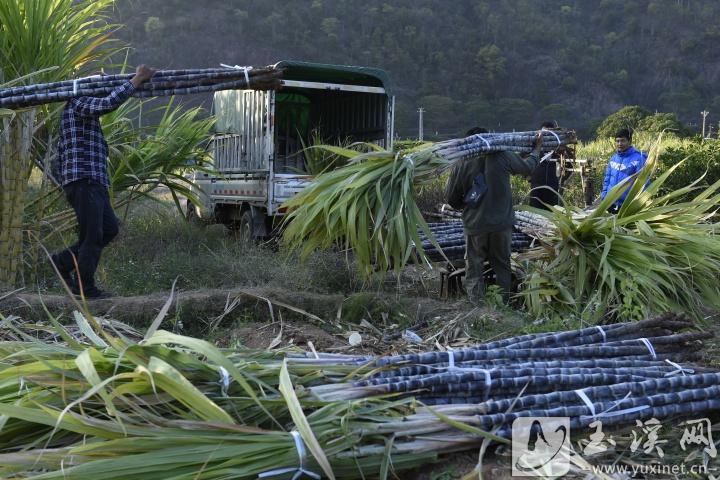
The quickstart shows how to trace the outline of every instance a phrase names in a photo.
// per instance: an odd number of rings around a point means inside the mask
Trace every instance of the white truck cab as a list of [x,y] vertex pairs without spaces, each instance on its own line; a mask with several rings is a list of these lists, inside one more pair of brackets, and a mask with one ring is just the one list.
[[282,204],[311,182],[313,178],[306,172],[303,146],[311,146],[313,137],[323,138],[323,142],[337,144],[350,141],[373,142],[391,150],[394,133],[394,97],[390,91],[388,78],[384,70],[354,66],[344,66],[281,60],[274,67],[283,69],[282,89],[275,91],[231,90],[215,92],[213,107],[216,118],[215,132],[210,143],[212,166],[211,172],[196,172],[192,179],[201,199],[201,205],[188,204],[187,215],[204,221],[222,223],[239,228],[241,238],[266,237],[271,234],[274,219],[285,214]]

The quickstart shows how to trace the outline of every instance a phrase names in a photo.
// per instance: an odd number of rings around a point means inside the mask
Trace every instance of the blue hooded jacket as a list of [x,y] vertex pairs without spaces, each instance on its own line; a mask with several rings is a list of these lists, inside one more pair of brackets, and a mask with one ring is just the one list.
[[[646,154],[631,146],[622,153],[615,153],[608,163],[604,179],[601,197],[603,200],[609,191],[618,184],[628,177],[640,171],[645,164],[647,158]],[[631,184],[617,201],[615,205],[619,207],[625,199],[629,191]]]

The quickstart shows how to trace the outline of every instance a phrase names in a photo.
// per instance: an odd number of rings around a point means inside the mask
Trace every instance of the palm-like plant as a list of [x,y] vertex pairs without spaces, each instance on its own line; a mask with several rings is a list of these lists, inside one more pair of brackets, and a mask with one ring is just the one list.
[[526,254],[520,261],[526,271],[521,293],[530,312],[537,316],[572,315],[595,321],[605,316],[640,317],[651,312],[678,310],[688,312],[701,319],[704,307],[720,308],[720,287],[717,281],[717,273],[720,269],[720,241],[715,234],[719,226],[715,214],[720,197],[720,181],[697,193],[699,179],[694,183],[666,194],[659,194],[664,183],[683,163],[678,163],[648,184],[655,171],[661,144],[659,139],[652,148],[645,167],[638,175],[617,215],[607,214],[607,210],[629,186],[627,182],[615,187],[593,212],[558,207],[551,211],[524,208],[547,218],[555,227],[555,233],[542,239],[542,245]]
[[127,130],[119,125],[129,125],[130,118],[142,116],[142,103],[134,102],[125,105],[106,119],[106,128],[111,131],[122,130],[125,141],[116,143],[117,147],[111,151],[109,166],[112,196],[116,203],[125,191],[134,196],[146,196],[158,186],[164,186],[168,188],[179,210],[179,195],[192,199],[196,198],[191,181],[183,175],[189,169],[203,169],[209,158],[204,144],[210,136],[210,131],[215,121],[214,117],[202,116],[202,108],[183,109],[181,105],[174,105],[172,99],[167,104],[150,111],[160,110],[162,115],[158,123],[147,128],[139,136],[137,130],[131,127]]
[[[27,83],[31,77],[33,81],[50,81],[85,73],[92,62],[101,63],[120,48],[110,41],[109,33],[116,27],[106,22],[102,16],[112,0],[17,0],[0,2],[0,82]],[[33,137],[38,127],[51,117],[53,110],[32,108],[3,117],[0,157],[0,188],[2,195],[0,206],[0,285],[12,285],[17,282],[22,256],[23,224],[28,180],[32,169]]]

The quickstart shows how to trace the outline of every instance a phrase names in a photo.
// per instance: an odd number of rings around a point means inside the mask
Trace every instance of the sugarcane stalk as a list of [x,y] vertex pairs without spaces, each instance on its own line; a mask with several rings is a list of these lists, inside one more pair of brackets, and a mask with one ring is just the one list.
[[[109,85],[118,86],[133,78],[134,74],[113,74],[109,75],[100,75],[85,77],[74,80],[65,80],[41,84],[24,85],[10,88],[0,89],[0,98],[43,92],[60,91],[67,89],[104,87]],[[158,70],[150,80],[143,85],[151,84],[151,85],[177,81],[212,81],[222,79],[244,79],[244,70],[221,68],[212,68],[210,69],[180,70]],[[248,71],[248,77],[252,79],[269,75],[276,75],[279,70],[270,67],[266,68],[254,68]]]
[[[622,399],[629,394],[635,397],[642,398],[663,393],[681,392],[685,390],[711,387],[720,385],[720,374],[714,372],[710,373],[700,373],[684,376],[678,374],[674,376],[627,383],[582,388],[583,392],[592,400],[596,402]],[[484,400],[474,403],[468,396],[466,404],[448,407],[439,406],[441,412],[446,413],[472,415],[481,415],[505,412],[509,410],[512,405],[512,410],[541,409],[561,405],[574,405],[582,402],[575,390],[569,390],[539,394],[528,395],[520,397],[502,400]],[[430,413],[424,413],[423,409],[419,409],[417,414],[433,415]]]
[[[557,368],[561,367],[576,368],[609,368],[613,369],[636,368],[642,368],[652,370],[663,369],[667,368],[667,363],[649,360],[623,359],[612,358],[608,359],[592,359],[568,361],[564,360],[521,361],[512,365],[517,368],[535,367],[540,368]],[[416,365],[378,372],[368,378],[405,377],[410,377],[418,375],[436,373],[449,366],[447,361],[430,365]],[[459,368],[475,368],[490,369],[507,366],[508,362],[504,360],[492,360],[488,361],[477,361],[461,362],[454,364]]]
[[[505,359],[519,360],[561,358],[574,359],[631,356],[643,360],[654,359],[647,347],[631,345],[616,347],[610,347],[599,345],[586,345],[588,346],[517,349],[512,348],[487,350],[458,350],[453,353],[457,361]],[[441,361],[448,362],[449,354],[445,352],[432,352],[423,354],[404,356],[407,358],[395,359],[381,358],[376,361],[378,366],[409,363],[432,364]],[[677,352],[681,346],[673,345],[660,345],[655,351],[659,353]]]
[[25,199],[27,188],[27,184],[32,165],[30,159],[35,113],[35,109],[17,112],[12,119],[4,118],[0,149],[0,187],[2,191],[2,205],[0,205],[0,285],[11,287],[18,283],[21,270],[23,250],[23,223]]
[[[281,70],[264,69],[255,73],[246,80],[243,72],[234,69],[183,76],[164,75],[160,71],[153,77],[155,81],[144,82],[132,95],[140,98],[149,97],[190,94],[229,89],[240,89],[249,88],[261,90],[276,89],[280,87]],[[119,79],[108,80],[102,79],[90,79],[76,83],[69,81],[61,82],[56,87],[50,88],[40,85],[12,89],[0,90],[0,107],[25,107],[60,101],[65,101],[78,96],[101,96],[106,95],[123,82],[132,77],[131,75],[119,75]]]

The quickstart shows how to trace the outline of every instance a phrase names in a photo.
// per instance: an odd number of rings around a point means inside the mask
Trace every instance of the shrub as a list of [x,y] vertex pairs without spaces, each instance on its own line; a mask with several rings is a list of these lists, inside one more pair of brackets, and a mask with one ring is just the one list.
[[691,135],[689,128],[679,121],[674,113],[655,113],[644,118],[638,123],[637,128],[638,130],[650,133],[657,134],[665,132],[665,134],[671,133],[681,137],[686,137]]
[[615,132],[622,128],[628,128],[635,130],[643,119],[651,115],[649,111],[639,106],[626,106],[606,118],[597,129],[597,136],[600,138],[614,136]]
[[672,173],[663,186],[663,190],[665,193],[683,188],[704,176],[697,186],[704,187],[712,184],[720,179],[720,141],[708,141],[704,142],[694,141],[667,148],[660,156],[659,171],[665,171],[680,162],[684,160],[683,165]]

